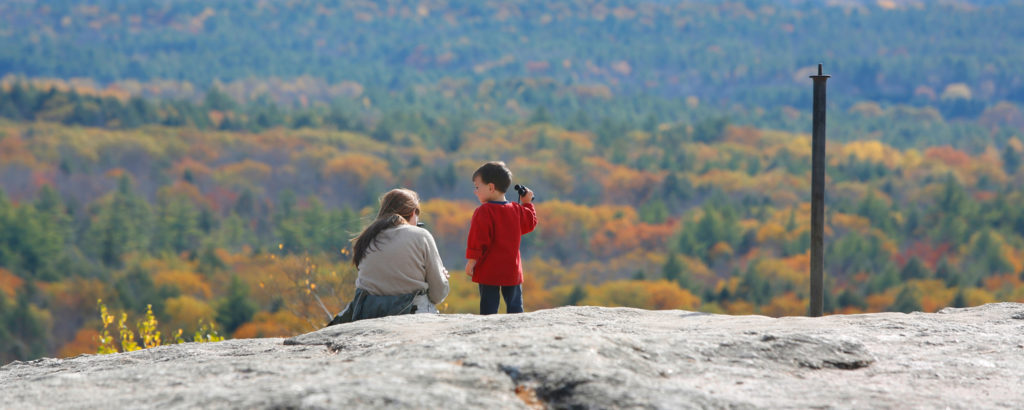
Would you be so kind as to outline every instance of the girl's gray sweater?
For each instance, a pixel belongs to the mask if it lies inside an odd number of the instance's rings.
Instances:
[[[360,263],[356,285],[373,295],[395,295],[412,293],[425,289],[430,302],[434,304],[442,303],[449,291],[448,274],[439,255],[436,244],[431,234],[425,229],[410,225],[404,224],[381,232],[376,246],[371,246]]]

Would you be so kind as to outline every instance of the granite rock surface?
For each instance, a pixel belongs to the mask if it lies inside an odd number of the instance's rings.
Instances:
[[[163,346],[136,352],[10,363],[0,368],[0,408],[474,408],[862,408],[1024,408],[1024,303],[1000,303],[965,309],[946,309],[937,313],[837,315],[818,318],[715,315],[684,311],[649,311],[625,308],[567,307],[516,315],[408,315],[339,325],[287,339],[247,339]]]

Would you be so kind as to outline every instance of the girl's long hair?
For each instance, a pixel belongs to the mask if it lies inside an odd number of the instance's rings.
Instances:
[[[368,226],[354,239],[352,263],[357,267],[369,251],[373,251],[372,247],[378,245],[378,235],[385,230],[407,223],[414,213],[419,211],[419,198],[415,191],[405,189],[393,189],[380,198],[380,209],[375,220]]]

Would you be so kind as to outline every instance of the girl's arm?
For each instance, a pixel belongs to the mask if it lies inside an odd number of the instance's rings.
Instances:
[[[447,269],[443,266],[443,262],[439,254],[435,241],[429,232],[425,231],[426,253],[425,257],[426,279],[428,286],[428,297],[431,303],[435,304],[439,304],[445,299],[449,292],[449,285]]]

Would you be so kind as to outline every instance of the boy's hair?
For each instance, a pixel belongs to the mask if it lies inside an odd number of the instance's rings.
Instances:
[[[493,183],[496,190],[505,194],[511,183],[512,173],[503,161],[492,161],[484,164],[475,171],[472,177],[474,179],[479,176],[481,180],[484,184]]]

